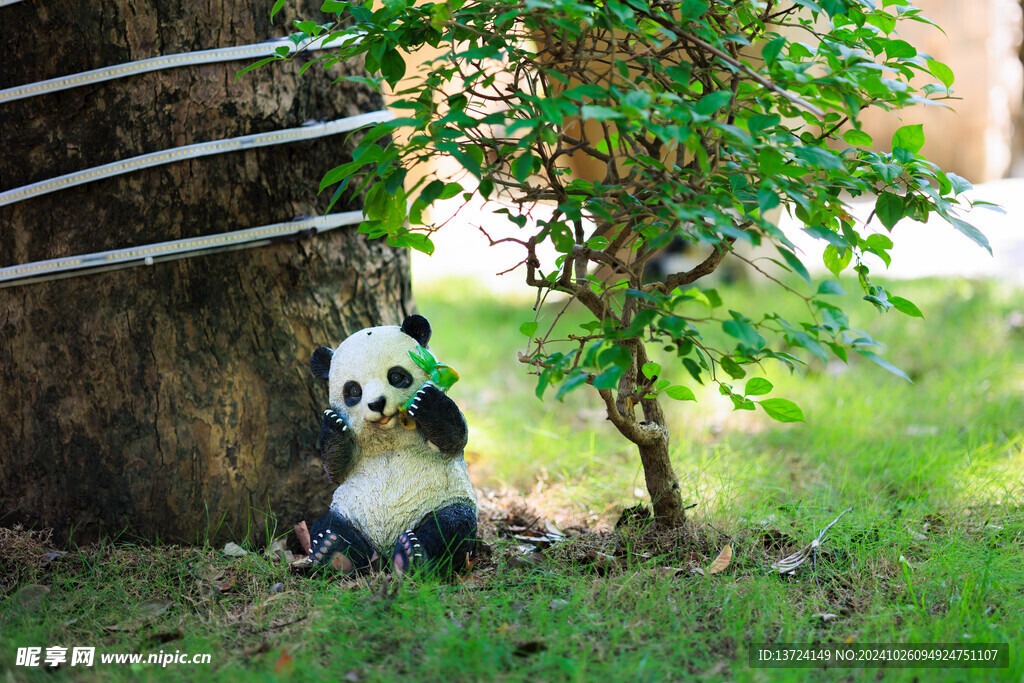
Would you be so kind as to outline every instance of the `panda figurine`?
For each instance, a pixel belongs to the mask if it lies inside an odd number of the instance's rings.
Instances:
[[[383,557],[398,576],[420,566],[447,575],[466,568],[477,531],[476,499],[463,454],[469,431],[458,405],[433,383],[409,353],[427,345],[432,331],[426,318],[412,314],[399,326],[380,326],[361,330],[346,338],[335,351],[319,346],[311,357],[312,375],[328,381],[330,408],[323,413],[318,445],[326,473],[337,486],[329,511],[312,524],[309,557],[316,567],[330,567],[341,573],[361,573],[380,566]],[[399,410],[412,400],[407,412]]]

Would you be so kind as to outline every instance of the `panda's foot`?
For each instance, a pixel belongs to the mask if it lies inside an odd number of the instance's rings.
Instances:
[[[343,517],[330,511],[314,523],[310,538],[309,558],[316,569],[328,569],[341,574],[348,574],[368,570],[375,552],[367,539]]]
[[[392,561],[393,569],[396,575],[400,577],[424,562],[424,555],[422,547],[417,537],[412,530],[408,530],[399,535],[394,551]]]
[[[349,544],[338,534],[328,529],[311,539],[311,545],[309,551],[309,558],[317,568],[323,568],[330,567],[336,572],[343,574],[350,574],[357,568],[346,554],[340,548]]]

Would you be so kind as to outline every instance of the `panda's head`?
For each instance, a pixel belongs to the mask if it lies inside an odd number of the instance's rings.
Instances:
[[[363,329],[346,338],[335,351],[321,346],[314,351],[311,362],[311,370],[316,377],[328,380],[330,407],[345,416],[350,425],[358,435],[365,426],[377,429],[392,429],[399,420],[393,419],[401,405],[414,395],[429,377],[410,357],[409,352],[418,346],[426,346],[431,335],[430,323],[422,316],[413,315],[406,318],[401,326],[382,326]]]

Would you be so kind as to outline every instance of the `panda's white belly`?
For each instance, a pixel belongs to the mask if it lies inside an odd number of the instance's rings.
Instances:
[[[363,457],[349,476],[334,492],[331,509],[349,520],[367,536],[382,553],[389,553],[401,532],[413,528],[430,512],[446,505],[461,502],[475,506],[475,495],[468,474],[467,466],[463,457],[448,458],[426,448],[395,452],[387,451]]]

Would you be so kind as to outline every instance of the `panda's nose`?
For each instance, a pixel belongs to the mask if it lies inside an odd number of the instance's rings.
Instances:
[[[383,413],[386,401],[385,396],[381,396],[373,401],[367,404],[369,409],[376,412]]]

